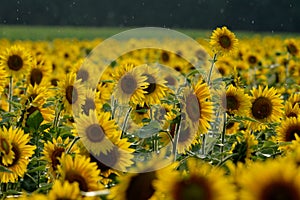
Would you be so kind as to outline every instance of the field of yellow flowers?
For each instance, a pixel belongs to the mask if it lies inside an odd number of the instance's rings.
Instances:
[[[169,38],[154,39],[106,40],[100,38],[91,40],[57,39],[49,41],[37,41],[0,39],[0,199],[12,198],[25,199],[189,199],[224,200],[246,199],[250,200],[285,199],[300,200],[300,194],[300,86],[300,38],[286,38],[266,36],[258,36],[240,39],[225,26],[213,30],[210,38],[198,38],[194,40],[173,40]]]

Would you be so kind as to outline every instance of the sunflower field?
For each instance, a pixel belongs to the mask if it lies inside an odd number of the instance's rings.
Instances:
[[[239,39],[226,26],[214,29],[209,38],[180,39],[164,38],[149,39],[132,38],[125,40],[99,38],[91,40],[61,39],[38,41],[0,39],[0,199],[125,199],[177,199],[235,200],[300,199],[300,64],[300,38],[292,37],[256,36]]]

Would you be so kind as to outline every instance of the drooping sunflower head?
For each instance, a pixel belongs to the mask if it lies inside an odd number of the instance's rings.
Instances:
[[[252,96],[251,100],[252,104],[250,110],[250,117],[256,120],[256,122],[248,121],[246,122],[248,126],[249,127],[253,130],[262,130],[262,129],[266,128],[267,124],[265,123],[275,122],[279,122],[280,119],[283,113],[283,106],[282,102],[283,102],[280,96],[275,88],[270,88],[266,87],[263,89],[260,85],[258,89],[255,88],[251,90]]]
[[[212,47],[215,53],[228,54],[232,53],[236,49],[238,44],[238,40],[235,35],[234,33],[227,29],[227,27],[223,26],[225,27],[215,29],[212,34],[210,38],[210,44]]]
[[[32,57],[29,51],[23,47],[18,45],[14,45],[6,49],[0,56],[0,66],[5,68],[5,69],[9,74],[9,76],[21,77],[22,76],[28,72],[29,68],[32,64]]]

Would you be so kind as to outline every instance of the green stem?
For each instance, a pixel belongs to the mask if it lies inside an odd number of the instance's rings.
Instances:
[[[222,154],[224,150],[224,145],[226,130],[226,125],[227,121],[226,123],[227,118],[226,115],[226,111],[224,111],[223,116],[223,130],[221,136],[221,144],[220,153]],[[223,157],[221,154],[221,162],[223,158]]]
[[[201,149],[202,153],[201,151],[202,156],[206,157],[204,156],[207,156],[204,154],[206,154],[205,150],[206,142],[206,136],[204,133],[202,136],[202,145]]]
[[[125,117],[122,127],[122,132],[121,139],[125,136],[126,132],[127,131],[125,131],[128,120],[129,114],[131,113],[132,107],[130,107],[127,112],[125,116]]]
[[[215,62],[217,61],[217,54],[214,54],[213,58],[211,62],[211,65],[207,80],[207,84],[209,87],[211,80],[212,73],[214,66]]]
[[[177,157],[177,147],[179,139],[180,130],[181,126],[180,119],[179,122],[176,124],[176,128],[174,138],[173,147],[174,161],[176,161]]]
[[[12,112],[12,105],[11,101],[12,103],[13,91],[13,78],[11,75],[9,78],[9,92],[8,96],[9,104],[9,112]]]

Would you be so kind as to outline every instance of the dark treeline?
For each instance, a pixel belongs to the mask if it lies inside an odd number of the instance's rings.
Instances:
[[[212,29],[217,26],[226,25],[232,29],[239,30],[264,31],[279,31],[300,32],[300,0],[252,0],[248,1],[238,0],[127,0],[28,0],[1,0],[0,13],[0,24],[50,25],[89,26],[154,26],[174,28],[189,28]]]

